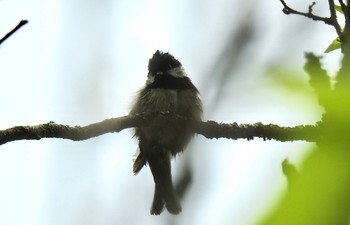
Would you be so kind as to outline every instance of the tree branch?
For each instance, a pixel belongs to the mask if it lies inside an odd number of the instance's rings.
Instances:
[[[307,13],[298,11],[288,6],[284,0],[280,0],[280,1],[284,7],[283,10],[284,13],[288,15],[291,14],[301,15],[307,17],[316,21],[322,21],[327,24],[329,25],[333,25],[331,19],[326,17],[321,17],[313,14],[312,11],[312,7],[315,5],[314,2],[309,6],[309,10]]]
[[[341,29],[341,28],[337,20],[334,4],[334,0],[328,0],[330,9],[330,13],[331,13],[330,17],[321,17],[314,14],[313,14],[312,10],[316,3],[314,1],[308,8],[308,12],[301,12],[294,9],[288,6],[284,0],[280,0],[284,8],[283,9],[283,13],[287,14],[285,15],[294,14],[304,16],[311,19],[315,21],[322,21],[325,23],[334,27],[339,37],[341,37],[342,32]]]
[[[347,10],[348,12],[347,7],[343,0],[338,0],[342,10],[344,14],[345,22],[345,24],[348,24],[349,22],[349,16],[347,12]],[[341,36],[340,37],[341,39]]]
[[[86,126],[72,126],[57,124],[54,122],[33,126],[18,126],[0,131],[0,145],[13,141],[20,140],[39,140],[42,138],[58,138],[67,139],[75,141],[85,140],[94,137],[99,136],[106,133],[117,132],[127,128],[149,126],[179,126],[190,125],[194,132],[202,135],[210,139],[215,138],[242,139],[252,140],[256,137],[266,140],[289,141],[303,140],[313,142],[319,138],[317,126],[309,125],[304,125],[293,127],[282,127],[272,124],[263,125],[262,123],[248,124],[240,124],[235,123],[227,124],[210,121],[204,122],[187,120],[167,112],[159,112],[146,115],[142,114],[125,116],[116,118],[107,119],[100,122],[91,124]]]
[[[336,31],[339,38],[340,37],[341,39],[342,35],[342,30],[338,22],[335,8],[334,0],[328,0],[330,13],[330,19],[332,22],[332,24]]]
[[[28,21],[26,20],[21,20],[18,25],[14,28],[7,34],[1,39],[0,40],[0,45],[6,40],[19,29],[24,25],[28,23]]]

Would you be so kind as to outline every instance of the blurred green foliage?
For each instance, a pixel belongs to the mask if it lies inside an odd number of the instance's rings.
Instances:
[[[320,61],[321,57],[318,57],[310,53],[306,53],[306,63],[304,69],[308,73],[310,85],[318,95],[319,104],[323,106],[325,110],[322,120],[317,123],[321,133],[320,139],[316,141],[317,147],[308,157],[298,173],[295,168],[286,161],[283,162],[282,168],[288,180],[289,187],[287,193],[280,203],[266,220],[260,223],[266,225],[349,225],[350,207],[350,88],[346,79],[340,80],[332,88],[327,71],[323,69]],[[342,67],[339,72],[343,77],[350,76],[349,61],[343,60]]]

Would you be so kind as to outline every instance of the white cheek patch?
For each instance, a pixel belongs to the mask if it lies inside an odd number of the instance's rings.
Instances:
[[[153,83],[155,78],[155,77],[149,74],[148,73],[148,78],[146,82],[146,85],[149,85]]]
[[[180,67],[174,68],[168,71],[168,73],[175,77],[179,78],[184,77],[188,76],[187,75],[183,67],[182,66]]]

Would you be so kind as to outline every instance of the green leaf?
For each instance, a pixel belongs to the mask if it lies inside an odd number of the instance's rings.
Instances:
[[[342,10],[341,6],[337,5],[335,5],[335,10],[342,14],[344,14],[343,10]]]
[[[325,51],[325,53],[328,53],[337,49],[341,48],[341,42],[338,36],[337,38],[333,40],[331,44],[329,45]]]

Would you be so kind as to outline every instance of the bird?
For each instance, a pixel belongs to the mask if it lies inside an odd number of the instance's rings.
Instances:
[[[148,66],[148,73],[146,83],[136,94],[130,110],[129,115],[167,112],[188,120],[201,121],[203,116],[203,107],[200,94],[198,90],[187,75],[181,63],[170,53],[157,50],[149,61]],[[144,166],[148,165],[152,173],[155,186],[153,201],[150,211],[151,215],[160,215],[165,207],[169,213],[177,215],[183,210],[174,189],[171,174],[171,159],[184,150],[194,135],[194,134],[186,123],[184,126],[159,126],[136,127],[133,131],[133,136],[138,139],[138,154],[134,160],[133,168],[133,172],[136,176]]]

